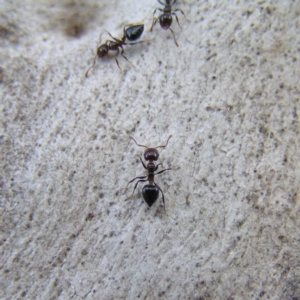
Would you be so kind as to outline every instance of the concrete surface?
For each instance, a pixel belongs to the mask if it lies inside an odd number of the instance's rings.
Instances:
[[[153,10],[161,5],[155,0],[109,1],[6,1],[2,0],[0,37],[1,95],[1,223],[0,299],[300,299],[299,143],[300,1],[177,1],[173,8],[180,8],[186,13],[186,19],[178,13],[182,29],[174,22],[172,26],[180,47],[176,48],[171,32],[162,30],[158,24],[150,33]],[[161,162],[167,167],[180,168],[155,177],[166,197],[166,214],[160,198],[150,210],[142,200],[142,183],[131,200],[125,201],[124,187],[133,177],[146,174],[139,160],[144,150],[128,140],[131,134],[139,143],[154,147],[165,143],[170,134],[174,135],[165,149],[159,149]],[[145,21],[144,43],[125,48],[125,54],[135,67],[120,57],[121,74],[112,56],[98,62],[87,80],[83,75],[93,60],[100,35],[105,29],[120,38],[124,24]],[[128,196],[134,188],[132,184],[127,191]]]

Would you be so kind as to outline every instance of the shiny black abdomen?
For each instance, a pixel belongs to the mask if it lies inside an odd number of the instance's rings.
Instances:
[[[125,30],[125,34],[126,38],[130,41],[135,41],[140,38],[144,30],[144,24],[139,24],[141,25],[134,25],[129,27]]]
[[[143,187],[142,194],[144,199],[148,206],[150,207],[155,203],[158,198],[159,194],[159,188],[155,185],[146,185]]]

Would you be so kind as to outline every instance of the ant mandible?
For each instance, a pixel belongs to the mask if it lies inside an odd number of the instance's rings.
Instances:
[[[157,22],[158,20],[159,22],[161,27],[165,30],[169,29],[172,32],[176,46],[178,47],[178,44],[173,31],[170,27],[172,23],[172,16],[175,16],[177,22],[180,28],[181,28],[178,18],[175,12],[179,11],[185,16],[184,12],[180,9],[178,9],[172,10],[172,5],[175,4],[176,0],[165,0],[165,4],[160,0],[157,1],[162,5],[164,5],[164,9],[157,8],[154,10],[153,17],[153,22],[150,30],[151,32],[153,28]],[[157,10],[158,10],[164,13],[157,18],[154,17],[154,16]]]
[[[140,182],[150,182],[142,188],[142,192],[143,198],[150,208],[157,200],[159,195],[159,190],[162,194],[162,199],[165,210],[165,205],[164,194],[162,190],[154,181],[154,176],[162,173],[169,170],[172,170],[172,168],[168,168],[160,171],[156,173],[155,172],[162,163],[155,165],[154,161],[157,161],[159,157],[158,148],[164,148],[168,145],[169,139],[173,136],[170,135],[165,145],[162,145],[155,148],[150,148],[144,145],[138,144],[134,138],[130,136],[130,137],[137,145],[141,147],[145,147],[146,149],[144,153],[144,159],[148,162],[147,167],[141,158],[140,159],[143,166],[148,172],[148,176],[140,176],[136,177],[129,182],[127,186],[131,183],[137,179],[140,179],[136,183],[133,191],[131,195],[124,200],[127,200],[132,197],[137,187]]]
[[[97,56],[100,58],[105,56],[107,55],[109,51],[116,51],[115,62],[116,60],[117,65],[121,71],[122,72],[118,62],[117,57],[119,53],[134,67],[134,66],[127,58],[123,53],[124,51],[123,46],[126,45],[132,45],[140,43],[144,42],[143,41],[132,43],[130,43],[126,42],[126,39],[131,42],[135,41],[140,38],[144,30],[144,24],[138,24],[134,25],[130,24],[130,25],[125,26],[123,30],[123,37],[120,39],[115,38],[108,32],[109,36],[114,40],[109,40],[102,44],[97,47],[97,52],[94,59],[93,65],[86,71],[85,76],[86,77],[88,77],[88,74],[91,69],[95,66],[97,58]],[[121,48],[121,53],[120,51]]]

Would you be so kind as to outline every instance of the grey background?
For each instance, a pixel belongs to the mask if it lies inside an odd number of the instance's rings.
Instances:
[[[155,0],[137,1],[1,1],[0,35],[1,147],[1,240],[0,299],[296,299],[300,299],[299,143],[300,1],[178,1],[174,7],[184,10],[186,18],[178,14],[182,29],[174,22],[172,26],[180,47],[176,48],[171,32],[162,30],[158,24],[150,33],[153,10],[161,5]],[[169,145],[159,153],[164,166],[178,169],[157,176],[156,180],[166,195],[166,214],[160,198],[150,210],[142,200],[141,185],[131,200],[125,201],[124,187],[133,177],[146,174],[139,160],[144,150],[128,140],[131,134],[139,143],[153,147],[163,144],[172,133]],[[97,62],[88,79],[83,76],[93,60],[100,35],[105,29],[120,38],[124,24],[145,22],[144,43],[125,48],[125,54],[135,67],[120,57],[121,74],[112,56]],[[128,196],[133,188],[132,184],[127,191]]]

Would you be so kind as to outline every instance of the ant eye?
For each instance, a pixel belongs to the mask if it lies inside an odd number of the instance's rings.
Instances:
[[[98,48],[97,53],[98,57],[105,57],[103,56],[107,55],[108,51],[108,49],[107,45],[102,45]]]

